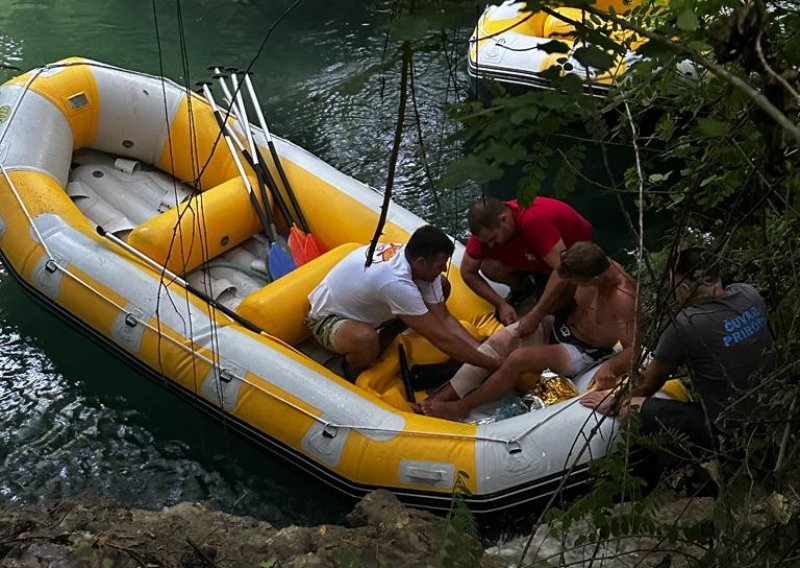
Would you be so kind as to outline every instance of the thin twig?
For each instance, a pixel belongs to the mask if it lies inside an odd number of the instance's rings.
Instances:
[[[192,541],[188,536],[186,541],[193,549],[203,562],[206,565],[210,568],[218,568],[216,563],[212,560],[201,550],[199,546]]]
[[[674,52],[685,56],[701,66],[711,71],[717,76],[740,90],[768,115],[800,143],[800,128],[794,123],[779,109],[772,104],[766,96],[752,87],[746,82],[729,71],[723,66],[713,62],[687,46],[673,41],[641,26],[634,24],[623,18],[605,12],[587,3],[582,9],[603,19],[618,25],[622,28],[659,43]],[[579,29],[590,29],[582,23],[566,17],[557,11],[545,6],[541,6],[542,11],[562,21],[569,23]]]
[[[784,77],[775,72],[766,60],[761,43],[761,40],[763,36],[763,31],[759,31],[755,41],[755,51],[765,71],[775,80],[780,83],[795,100],[800,105],[800,94],[792,88],[790,84],[786,81]]]

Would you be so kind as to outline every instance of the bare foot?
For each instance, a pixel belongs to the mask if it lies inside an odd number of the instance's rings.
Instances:
[[[420,403],[421,409],[425,415],[447,419],[456,421],[461,419],[468,413],[468,409],[465,408],[462,400],[452,401],[441,401],[428,398]]]
[[[423,409],[419,403],[413,402],[409,402],[409,404],[414,413],[419,414],[424,414],[424,413]]]
[[[438,401],[443,402],[457,400],[459,399],[459,397],[452,386],[449,381],[443,385],[431,394],[425,401]]]

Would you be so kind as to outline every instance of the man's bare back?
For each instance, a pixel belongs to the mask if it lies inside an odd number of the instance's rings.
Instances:
[[[636,283],[617,262],[611,261],[617,275],[608,285],[601,287],[586,285],[577,286],[574,297],[575,307],[567,319],[567,324],[577,338],[586,344],[601,348],[611,348],[619,341],[625,347],[633,341],[634,317],[636,310]]]

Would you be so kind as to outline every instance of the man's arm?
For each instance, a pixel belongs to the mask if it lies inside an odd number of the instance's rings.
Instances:
[[[460,270],[462,278],[470,289],[497,309],[501,322],[507,325],[517,321],[517,313],[493,288],[483,277],[479,272],[481,265],[481,261],[472,257],[466,252],[462,258]]]
[[[553,248],[542,258],[552,270],[544,290],[534,307],[526,314],[520,318],[520,324],[518,330],[521,337],[526,336],[535,331],[545,316],[555,311],[569,302],[574,295],[575,287],[569,284],[558,275],[557,271],[561,261],[561,253],[567,248],[560,238]]]
[[[427,314],[413,316],[407,315],[399,316],[408,326],[430,341],[438,348],[446,353],[452,358],[481,367],[492,370],[499,369],[500,361],[496,359],[478,351],[458,335],[452,333],[443,325],[441,319],[429,311]],[[465,334],[466,330],[462,329]]]
[[[637,318],[630,320],[624,335],[620,340],[623,349],[618,354],[602,363],[593,377],[593,381],[599,390],[615,387],[620,377],[626,373],[636,371],[630,367],[636,358],[637,362],[642,353],[641,338],[646,329],[651,323],[650,317],[644,312],[640,311]],[[634,303],[633,309],[637,308]],[[635,321],[637,325],[633,326]],[[638,328],[638,332],[634,331]]]
[[[654,357],[647,366],[640,381],[633,388],[631,392],[631,397],[646,397],[650,396],[659,390],[679,365],[674,364],[655,358]]]
[[[628,346],[612,357],[602,363],[595,373],[592,380],[599,390],[603,390],[614,387],[617,383],[619,377],[628,371],[635,351],[633,346]]]
[[[433,315],[439,319],[442,326],[451,334],[458,337],[468,345],[477,349],[481,342],[476,341],[463,326],[449,311],[445,302],[434,304],[426,304]]]
[[[652,395],[660,389],[678,365],[669,363],[658,359],[653,359],[646,368],[641,381],[621,400],[617,402],[612,390],[597,390],[591,391],[581,397],[581,404],[604,414],[617,415],[622,418],[626,417],[632,408],[641,406],[648,397]]]

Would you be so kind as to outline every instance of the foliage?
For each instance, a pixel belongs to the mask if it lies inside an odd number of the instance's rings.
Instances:
[[[674,490],[669,485],[684,465],[668,464],[663,478],[647,485],[628,471],[632,441],[670,455],[672,441],[629,436],[620,451],[596,464],[597,484],[592,492],[562,510],[551,509],[546,516],[556,535],[588,518],[592,525],[578,545],[643,535],[693,551],[686,559],[697,566],[795,565],[798,561],[797,489],[800,460],[796,430],[797,419],[799,326],[800,186],[797,158],[800,139],[798,77],[800,58],[800,12],[794,2],[714,0],[648,0],[624,14],[602,12],[585,0],[546,1],[528,0],[528,9],[555,15],[554,6],[583,7],[587,17],[574,24],[577,48],[571,54],[579,64],[601,72],[611,70],[620,55],[631,49],[639,57],[602,98],[589,96],[573,68],[566,44],[555,39],[539,47],[560,57],[556,65],[540,73],[552,89],[513,94],[498,84],[486,84],[486,97],[449,104],[447,111],[462,127],[451,140],[467,150],[436,183],[442,189],[468,182],[491,183],[506,177],[510,169],[520,173],[517,194],[524,204],[546,189],[561,197],[575,188],[588,164],[590,149],[628,148],[625,173],[620,177],[611,162],[605,162],[613,193],[645,212],[669,220],[670,229],[658,240],[641,238],[649,233],[648,224],[630,218],[630,243],[657,242],[653,249],[637,246],[637,256],[643,260],[634,270],[643,285],[643,303],[654,318],[644,344],[651,344],[676,308],[663,275],[668,253],[688,243],[701,244],[715,253],[726,282],[746,280],[765,295],[776,335],[777,367],[762,378],[758,391],[744,394],[756,401],[756,411],[731,450],[712,456],[714,511],[708,522],[662,524],[654,514]],[[436,50],[444,21],[440,14],[458,9],[459,3],[401,2],[392,5],[404,14],[391,29],[398,39],[413,42],[413,50]],[[456,498],[448,538],[474,530]],[[464,551],[456,540],[449,540],[448,555]],[[613,504],[623,496],[633,503],[622,511]]]
[[[631,193],[645,210],[669,216],[672,222],[661,251],[640,251],[648,268],[638,275],[644,284],[646,304],[658,323],[665,325],[674,309],[664,276],[664,259],[670,250],[688,243],[700,243],[715,252],[727,281],[748,281],[761,290],[772,310],[772,323],[777,333],[778,366],[750,396],[757,401],[757,410],[733,448],[714,457],[719,462],[714,514],[710,525],[662,526],[653,519],[654,505],[664,496],[666,477],[648,496],[622,466],[629,457],[629,446],[599,464],[604,470],[593,491],[562,511],[550,510],[548,519],[563,531],[579,519],[590,519],[592,528],[578,544],[646,535],[672,543],[687,542],[703,552],[693,560],[703,566],[791,565],[796,562],[797,512],[789,506],[782,522],[757,513],[771,495],[795,494],[798,459],[795,429],[797,410],[798,288],[797,284],[800,180],[797,175],[798,111],[796,56],[780,46],[797,44],[800,27],[797,14],[786,4],[675,1],[647,3],[623,18],[597,13],[592,25],[577,31],[580,38],[606,53],[620,53],[626,45],[617,32],[624,26],[649,40],[638,49],[643,57],[603,99],[584,96],[564,81],[564,67],[551,74],[554,91],[513,97],[501,92],[486,103],[470,102],[454,106],[451,114],[465,125],[459,135],[471,148],[469,174],[497,178],[496,168],[519,162],[528,172],[545,172],[557,153],[549,151],[549,135],[577,121],[587,124],[586,137],[601,146],[613,143],[629,144],[634,158],[618,191]],[[585,140],[559,156],[580,172]],[[527,202],[539,189],[536,174],[520,182],[519,196]],[[634,500],[625,515],[612,508],[612,500],[623,495]],[[587,52],[583,61],[596,67],[608,67],[608,61]],[[648,443],[664,454],[670,446],[657,439]],[[661,328],[656,324],[645,341],[651,345]],[[547,9],[546,3],[528,2],[531,9]],[[630,241],[639,241],[634,227]]]
[[[443,560],[443,567],[448,568],[456,566],[466,566],[475,567],[479,566],[482,551],[476,522],[463,498],[468,497],[471,493],[466,483],[469,476],[465,471],[458,471],[454,485],[451,508],[447,516],[447,522],[444,541],[445,554]]]

